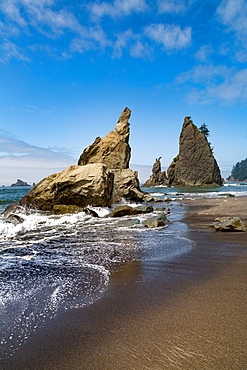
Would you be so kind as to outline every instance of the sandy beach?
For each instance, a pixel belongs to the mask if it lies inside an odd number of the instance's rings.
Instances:
[[[228,232],[224,233],[216,232],[208,227],[217,216],[238,216],[247,223],[247,197],[234,198],[192,200],[183,202],[188,210],[184,221],[188,226],[188,237],[194,241],[194,246],[191,251],[172,261],[155,261],[143,266],[137,261],[128,264],[119,272],[112,276],[108,293],[93,305],[85,308],[72,310],[57,316],[45,327],[32,334],[25,344],[2,367],[3,369],[42,370],[93,369],[97,370],[140,369],[176,369],[187,370],[192,369],[245,370],[247,362],[247,322],[246,318],[247,296],[247,233]],[[144,282],[138,281],[139,271],[144,268],[153,273],[158,270],[157,278]]]

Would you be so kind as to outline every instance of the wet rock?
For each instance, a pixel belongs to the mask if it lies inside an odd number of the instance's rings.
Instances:
[[[165,213],[162,212],[162,213],[156,216],[149,218],[143,222],[143,226],[149,228],[163,227],[168,221]]]
[[[154,198],[149,194],[144,194],[143,197],[143,201],[148,202],[154,202]]]
[[[193,123],[190,117],[185,117],[179,141],[179,154],[172,162],[167,171],[168,185],[179,186],[221,186],[223,183],[218,165],[214,157],[210,144],[205,136]]]
[[[140,220],[136,219],[132,219],[134,218],[127,220],[123,220],[122,222],[122,226],[125,227],[129,227],[134,226],[140,224]]]
[[[19,213],[26,213],[26,209],[23,207],[22,207],[17,203],[10,203],[12,204],[8,205],[2,213],[2,214],[6,219],[10,214]]]
[[[127,206],[123,205],[125,206],[119,206],[114,209],[108,216],[109,217],[122,217],[128,215],[135,215],[140,214],[149,213],[153,211],[153,207],[149,206],[139,206],[135,208],[133,207]]]
[[[68,205],[58,204],[53,206],[53,212],[56,214],[67,214],[67,213],[71,214],[78,213],[83,211],[83,208],[75,205]]]
[[[16,225],[20,223],[23,223],[24,222],[24,218],[16,214],[11,214],[5,219],[9,222],[11,222],[15,224]]]
[[[215,221],[210,227],[214,228],[217,231],[235,231],[246,232],[247,230],[247,225],[245,222],[241,221],[241,219],[237,217],[218,217],[220,218],[216,218]]]

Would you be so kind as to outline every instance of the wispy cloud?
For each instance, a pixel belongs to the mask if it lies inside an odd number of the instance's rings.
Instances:
[[[15,178],[20,178],[31,183],[38,181],[52,173],[60,171],[70,165],[76,163],[75,159],[68,149],[64,148],[43,148],[31,145],[21,140],[14,138],[10,133],[0,130],[0,173],[4,174],[5,181],[6,181],[5,185],[9,185],[8,182],[14,182]]]
[[[9,41],[6,41],[0,45],[0,62],[5,63],[7,63],[10,59],[14,58],[18,60],[29,62],[30,60],[25,54],[25,53],[24,49],[22,52],[21,48],[19,48],[13,43]]]
[[[217,14],[219,21],[225,25],[227,31],[234,35],[234,39],[232,39],[232,43],[234,44],[235,48],[235,57],[239,62],[244,63],[247,61],[247,2],[244,0],[223,0],[217,9]]]
[[[132,29],[128,29],[128,30],[124,32],[117,35],[117,38],[113,46],[113,57],[120,58],[122,55],[123,50],[127,48],[131,39],[135,38],[135,34],[134,36]]]
[[[191,31],[192,31],[191,27],[187,27],[182,30],[180,26],[173,25],[167,24],[151,24],[145,28],[145,33],[149,38],[153,40],[157,43],[163,45],[164,48],[168,50],[171,49],[181,49],[186,47],[190,44],[191,40]]]
[[[229,27],[231,30],[235,30],[238,34],[240,36],[245,36],[247,33],[247,4],[245,0],[223,0],[217,9],[217,13],[222,23]]]
[[[200,103],[204,104],[218,102],[225,104],[240,102],[247,102],[247,69],[237,70],[234,68],[229,68],[223,65],[222,66],[206,65],[199,65],[188,71],[180,75],[175,81],[179,84],[188,84],[187,87],[189,92],[187,95],[187,100],[191,103]]]
[[[196,59],[200,61],[201,62],[207,62],[209,57],[213,52],[213,47],[212,49],[211,45],[204,45],[199,48],[199,49],[195,54]]]
[[[161,13],[178,13],[182,12],[186,10],[186,6],[184,1],[182,0],[159,0],[157,4],[158,6],[158,11]]]
[[[149,8],[148,7],[145,0],[114,0],[114,2],[113,3],[107,2],[98,3],[94,3],[88,6],[89,10],[90,8],[91,15],[94,20],[97,20],[105,16],[108,16],[112,18],[117,18],[123,16],[127,16],[133,13],[143,12],[147,10]]]
[[[130,50],[130,55],[135,58],[146,58],[144,57],[150,58],[153,52],[153,50],[146,42],[142,42],[139,40],[138,40],[133,44],[131,45]]]

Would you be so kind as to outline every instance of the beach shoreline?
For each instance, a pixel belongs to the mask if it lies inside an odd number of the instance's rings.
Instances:
[[[93,305],[62,314],[51,321],[49,326],[38,331],[32,335],[5,365],[4,369],[40,370],[91,369],[99,370],[137,369],[196,369],[243,370],[247,362],[246,293],[247,233],[228,232],[224,233],[216,232],[208,227],[217,216],[238,216],[246,222],[247,197],[238,198],[208,199],[183,201],[187,210],[183,220],[188,226],[188,237],[195,243],[191,251],[172,261],[152,263],[146,268],[159,270],[158,278],[145,283],[136,281],[141,265],[137,261],[127,264],[125,268],[111,277],[110,286],[107,294]]]

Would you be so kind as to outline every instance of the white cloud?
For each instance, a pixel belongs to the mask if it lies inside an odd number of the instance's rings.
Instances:
[[[118,58],[120,58],[122,55],[123,49],[127,48],[130,40],[135,37],[132,31],[130,29],[126,31],[117,35],[117,39],[114,44],[113,47],[113,57]]]
[[[227,31],[231,31],[231,34],[234,35],[234,39],[231,42],[231,48],[235,53],[235,57],[239,62],[244,63],[247,61],[247,4],[246,0],[223,0],[217,9],[218,19],[227,27]],[[233,50],[232,45],[235,45]]]
[[[158,11],[161,13],[178,13],[182,12],[186,10],[185,2],[182,0],[161,0],[159,1],[158,2]]]
[[[191,70],[179,76],[175,81],[179,84],[189,83],[189,85],[187,98],[190,103],[198,103],[206,104],[216,102],[216,101],[225,104],[247,102],[247,69],[238,70],[224,66],[202,65],[198,65]]]
[[[211,46],[209,45],[204,45],[203,47],[202,45],[194,56],[201,62],[206,62],[208,59],[209,55],[213,53],[213,50]]]
[[[80,25],[77,19],[73,14],[62,9],[56,11],[51,8],[57,4],[54,0],[3,0],[1,7],[2,12],[10,22],[11,21],[15,23],[22,28],[27,28],[31,25],[34,27],[38,28],[40,32],[46,33],[46,36],[55,36],[62,34],[64,29],[69,29],[78,32],[80,29]],[[49,27],[50,28],[49,32],[45,31],[45,27]],[[42,26],[45,26],[43,30]]]
[[[240,36],[243,36],[247,34],[247,4],[246,0],[223,0],[220,5],[217,9],[217,13],[222,23],[229,27],[231,29],[237,31]]]
[[[5,185],[9,185],[14,182],[15,182],[18,177],[30,183],[36,182],[40,180],[44,177],[55,172],[61,171],[71,164],[75,164],[75,160],[71,154],[64,148],[43,148],[31,145],[25,142],[12,137],[7,133],[0,129],[0,163],[1,183]]]
[[[151,55],[152,50],[147,43],[144,43],[139,40],[137,40],[132,46],[131,44],[130,51],[130,55],[135,58],[137,58],[150,57]]]
[[[156,42],[156,43],[161,44],[167,49],[181,49],[186,47],[190,44],[191,40],[191,27],[186,27],[183,31],[180,26],[166,24],[151,24],[145,28],[145,34],[150,38]]]
[[[9,41],[7,41],[0,45],[0,62],[5,63],[9,62],[10,59],[15,58],[22,61],[30,61],[30,60],[24,53],[24,51],[20,50],[15,44]]]
[[[122,16],[127,16],[135,12],[143,12],[147,10],[147,5],[145,0],[114,0],[113,4],[108,2],[103,2],[99,4],[98,3],[94,3],[88,7],[90,10],[93,19],[96,20],[101,18],[105,16],[109,16],[113,18],[116,18]]]

